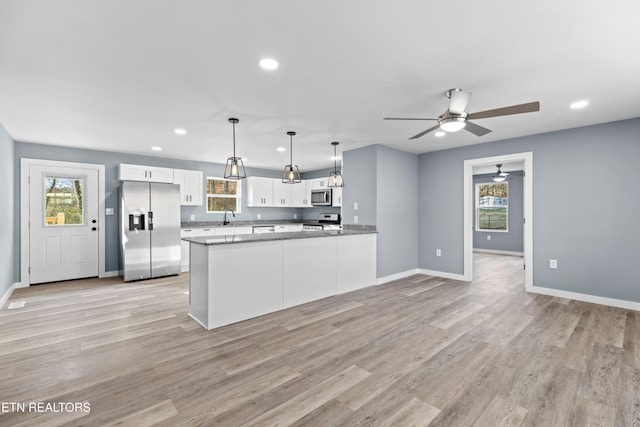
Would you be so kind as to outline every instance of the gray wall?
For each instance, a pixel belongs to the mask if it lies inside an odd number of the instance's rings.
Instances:
[[[418,192],[417,182],[418,172],[418,157],[413,154],[378,145],[372,145],[343,153],[345,186],[343,190],[343,224],[354,224],[354,216],[358,215],[358,224],[376,225],[378,233],[377,254],[377,277],[384,277],[417,268]],[[358,203],[358,210],[354,210],[354,203]]]
[[[377,273],[379,278],[417,268],[418,264],[418,179],[418,155],[389,148],[385,146],[378,146],[377,167],[377,216],[378,242]]]
[[[508,232],[488,231],[476,231],[475,216],[476,203],[475,192],[475,186],[479,183],[493,183],[492,174],[484,175],[475,175],[473,178],[474,190],[474,224],[473,247],[479,249],[487,249],[523,253],[523,220],[524,214],[523,183],[522,171],[510,172],[506,180],[508,183]],[[487,240],[487,235],[491,235],[491,240]]]
[[[20,158],[29,158],[99,164],[105,165],[105,182],[106,198],[105,207],[112,208],[117,213],[119,209],[118,188],[118,164],[125,163],[203,171],[205,179],[209,176],[219,177],[223,175],[225,165],[212,163],[191,161],[139,155],[62,147],[49,145],[15,142],[15,154],[11,151],[11,155],[2,159],[15,159],[15,164],[8,160],[11,165],[11,178],[16,184],[11,188],[19,188]],[[317,217],[324,210],[318,207],[305,209],[281,208],[250,208],[246,206],[246,197],[242,196],[241,211],[234,220],[256,220],[259,213],[262,219],[293,219],[295,214],[300,219],[303,211],[309,211],[308,215]],[[106,271],[116,271],[120,268],[118,259],[119,235],[118,215],[106,216],[106,248],[105,253]],[[206,206],[182,206],[182,221],[189,221],[191,214],[195,215],[195,221],[222,221],[222,214],[206,214]],[[281,177],[281,171],[251,168],[247,168],[247,176]],[[12,200],[15,204],[11,212],[16,216],[15,229],[20,230],[19,191]],[[19,239],[15,238],[12,250],[19,254],[20,246]],[[242,190],[246,196],[246,180],[241,180]],[[14,263],[17,272],[19,270],[19,260],[17,256]],[[329,208],[335,210],[340,208]]]
[[[376,211],[377,207],[377,146],[373,145],[357,149],[343,152],[343,176],[345,184],[343,191],[343,201],[342,205],[343,224],[354,224],[354,216],[358,216],[358,224],[376,225],[377,221],[377,215]],[[358,203],[358,211],[354,210],[354,203]]]
[[[640,118],[622,121],[428,153],[419,156],[419,264],[421,268],[458,274],[463,273],[463,160],[529,151],[533,154],[533,262],[533,285],[605,297],[640,302],[639,279],[635,268],[640,257],[640,228],[638,219],[640,212],[640,169],[637,164],[640,157]],[[559,260],[557,271],[548,268],[550,258]],[[434,257],[437,247],[443,248],[443,257]]]
[[[14,205],[15,181],[13,160],[14,156],[14,141],[10,138],[2,124],[0,124],[0,180],[3,184],[4,191],[7,196],[0,211],[0,297],[4,296],[7,291],[13,284],[19,280],[18,275],[19,268],[16,267],[17,252],[13,246],[17,240],[17,234],[14,225],[15,214]]]

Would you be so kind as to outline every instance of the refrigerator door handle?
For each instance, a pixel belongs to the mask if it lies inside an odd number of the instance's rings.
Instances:
[[[148,217],[148,230],[152,231],[153,229],[153,212],[151,211],[149,211],[147,215]]]

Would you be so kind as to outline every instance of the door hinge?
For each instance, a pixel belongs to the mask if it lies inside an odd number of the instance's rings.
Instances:
[[[526,218],[523,218],[523,223],[526,223]]]
[[[28,184],[30,184],[30,176],[28,176]]]
[[[30,275],[30,267],[28,267],[28,272]]]
[[[523,270],[526,270],[526,264],[523,264]]]

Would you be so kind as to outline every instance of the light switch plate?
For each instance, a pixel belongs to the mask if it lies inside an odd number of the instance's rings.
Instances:
[[[105,215],[110,216],[114,215],[114,209],[112,208],[105,208]]]
[[[357,224],[358,222],[358,216],[356,216],[358,215],[354,216],[354,224]]]
[[[358,210],[358,203],[356,202],[354,202],[354,210]]]
[[[191,221],[195,220],[195,214],[191,214],[190,216],[190,220],[193,220]]]

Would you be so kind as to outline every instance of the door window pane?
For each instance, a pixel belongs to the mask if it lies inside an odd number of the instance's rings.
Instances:
[[[84,178],[77,178],[46,176],[44,180],[44,204],[45,208],[44,217],[44,226],[76,225],[80,225],[84,224],[83,202],[84,190]]]

